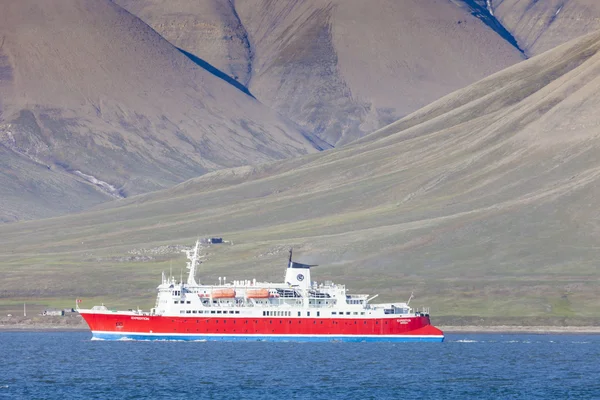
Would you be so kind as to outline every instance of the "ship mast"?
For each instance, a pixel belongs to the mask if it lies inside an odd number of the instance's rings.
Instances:
[[[190,250],[184,250],[189,261],[187,263],[187,267],[186,267],[189,271],[188,279],[186,284],[196,286],[198,285],[195,279],[196,270],[199,258],[200,258],[199,254],[198,254],[200,246],[200,240],[197,240],[194,248]]]

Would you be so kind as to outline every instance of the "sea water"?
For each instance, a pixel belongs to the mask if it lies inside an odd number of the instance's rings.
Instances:
[[[86,332],[0,332],[0,399],[202,399],[466,399],[600,399],[600,335],[448,334],[444,343],[349,343],[181,342],[103,341],[91,340],[91,334]]]

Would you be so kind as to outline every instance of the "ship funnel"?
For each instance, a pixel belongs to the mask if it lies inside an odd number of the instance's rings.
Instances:
[[[286,271],[285,282],[290,285],[296,287],[306,288],[310,287],[311,281],[310,268],[318,265],[314,265],[304,264],[292,261],[292,249],[290,249],[290,255],[289,260],[288,267]]]

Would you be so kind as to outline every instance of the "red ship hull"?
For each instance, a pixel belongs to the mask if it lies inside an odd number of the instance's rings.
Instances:
[[[177,317],[142,315],[133,315],[129,313],[96,313],[81,311],[95,339],[177,340],[258,340],[279,341],[283,340],[304,341],[329,341],[333,340],[348,341],[422,341],[443,342],[443,332],[430,324],[429,316],[393,316],[382,318],[296,318],[289,317],[281,318],[260,317],[248,318],[238,316],[224,317]]]

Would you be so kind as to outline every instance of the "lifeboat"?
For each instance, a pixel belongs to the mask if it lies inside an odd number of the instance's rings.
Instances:
[[[248,289],[246,292],[246,297],[249,298],[260,299],[272,297],[268,289],[262,289]]]
[[[212,298],[214,299],[227,298],[234,298],[236,294],[235,290],[231,288],[232,289],[216,289],[212,290]]]

